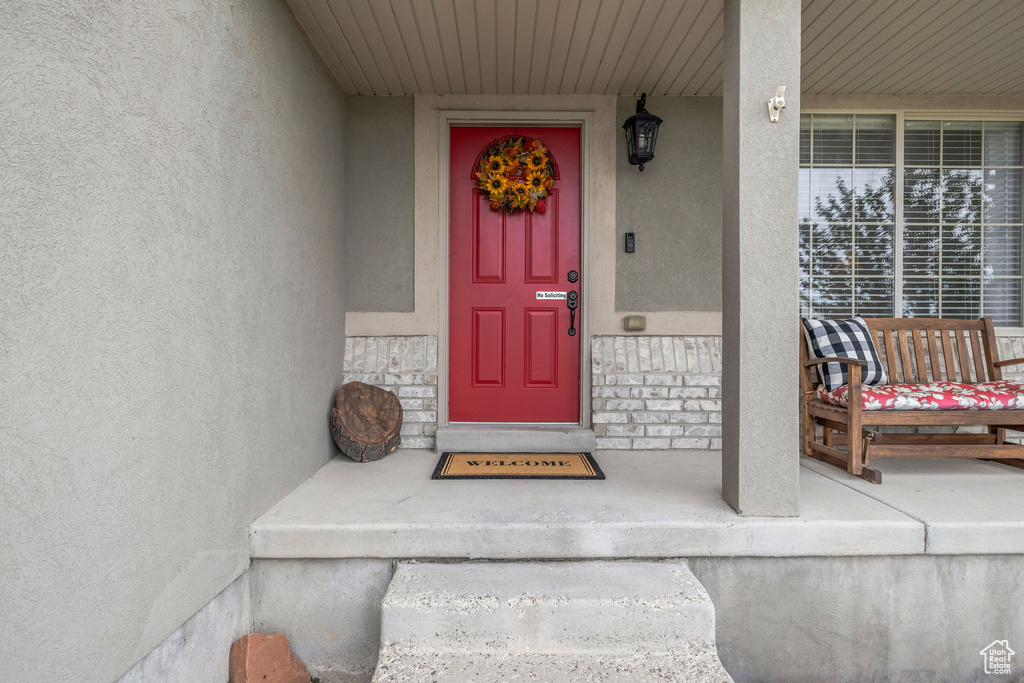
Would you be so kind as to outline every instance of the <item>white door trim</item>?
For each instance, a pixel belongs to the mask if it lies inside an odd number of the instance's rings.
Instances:
[[[581,347],[579,426],[590,428],[591,362],[591,340],[590,333],[592,278],[589,242],[592,210],[591,139],[594,123],[594,111],[517,111],[439,110],[438,115],[438,238],[438,311],[439,315],[438,336],[438,428],[449,426],[448,413],[449,378],[448,371],[449,293],[449,179],[450,128],[459,125],[490,126],[579,127],[581,132],[581,257],[583,275],[580,330],[579,336]]]

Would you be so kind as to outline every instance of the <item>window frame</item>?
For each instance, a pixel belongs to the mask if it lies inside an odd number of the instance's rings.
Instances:
[[[894,198],[894,238],[895,246],[893,259],[894,277],[893,287],[894,295],[893,316],[902,318],[902,308],[894,303],[900,301],[903,287],[903,206],[904,150],[905,122],[914,120],[935,121],[955,120],[960,121],[1005,121],[1024,122],[1024,111],[1013,110],[969,111],[895,108],[823,107],[809,107],[800,109],[800,114],[843,115],[883,115],[896,116],[896,146],[895,183],[898,196]],[[1024,327],[995,327],[997,336],[1024,336]],[[1024,271],[1024,248],[1020,257]],[[1024,314],[1024,300],[1022,300],[1022,314]]]

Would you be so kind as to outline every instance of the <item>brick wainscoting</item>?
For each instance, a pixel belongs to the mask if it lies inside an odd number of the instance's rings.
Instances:
[[[721,336],[597,336],[592,338],[592,413],[598,448],[640,450],[676,448],[721,449]],[[437,417],[437,339],[433,336],[347,337],[343,382],[358,380],[388,389],[398,396],[404,408],[403,445],[410,448],[434,448]],[[1024,357],[1024,337],[998,337],[1000,357],[1006,359]],[[1005,378],[1024,381],[1024,366],[1004,368]],[[927,431],[951,431],[946,428],[932,428]]]
[[[699,449],[721,449],[721,338],[716,336],[695,337],[691,336],[597,336],[592,339],[592,408],[598,448],[643,450],[676,448]]]
[[[409,448],[434,448],[437,423],[437,338],[433,336],[376,336],[372,337],[350,337],[346,339],[343,382],[359,381],[386,389],[397,395],[403,407],[402,446]]]
[[[1018,358],[1024,358],[1024,337],[1011,336],[1005,336],[997,339],[998,350],[1000,359],[1006,360]],[[1002,374],[1004,379],[1024,382],[1024,365],[1018,366],[1007,366],[1002,369]],[[1024,439],[1011,432],[1008,441],[1019,443],[1024,443]]]
[[[1018,358],[1024,358],[1024,337],[1010,336],[1004,336],[997,339],[1000,359],[1006,360]],[[1003,368],[1003,377],[1006,379],[1011,379],[1015,381],[1024,381],[1024,365],[1018,366],[1008,366]]]
[[[598,336],[592,339],[593,419],[598,448],[646,450],[650,449],[687,448],[719,449],[721,445],[721,337]],[[390,390],[398,396],[404,408],[403,446],[411,448],[434,448],[437,416],[437,339],[433,336],[347,337],[343,381],[360,381]]]

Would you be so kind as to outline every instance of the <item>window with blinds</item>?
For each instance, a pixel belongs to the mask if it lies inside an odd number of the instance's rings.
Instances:
[[[858,313],[866,316],[887,317],[892,315],[894,296],[895,230],[893,191],[896,166],[896,122],[893,116],[833,115],[804,115],[801,120],[800,218],[800,275],[802,308],[813,317],[840,317]]]
[[[850,315],[967,318],[990,316],[998,326],[1022,327],[1022,126],[1021,122],[906,120],[899,132],[895,115],[829,115],[810,114],[801,116],[800,181],[800,314],[812,317],[837,317]],[[896,182],[900,149],[902,153],[902,179]]]

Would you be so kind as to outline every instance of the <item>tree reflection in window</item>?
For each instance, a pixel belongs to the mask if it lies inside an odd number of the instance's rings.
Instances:
[[[895,118],[890,116],[814,115],[802,118],[800,246],[801,314],[816,317],[850,316],[854,313],[871,316],[893,316],[895,253],[894,206],[895,150]]]
[[[1017,122],[907,121],[904,130],[904,179],[897,193],[895,116],[805,115],[801,120],[800,221],[800,288],[802,314],[817,317],[847,316],[856,313],[869,316],[891,315],[966,318],[989,315],[1001,326],[1021,326],[1021,124]],[[897,201],[902,203],[902,231],[894,231]]]
[[[908,316],[963,318],[992,317],[998,326],[1021,326],[1021,123],[1010,122],[952,121],[907,121],[904,128],[904,195],[902,314]]]

